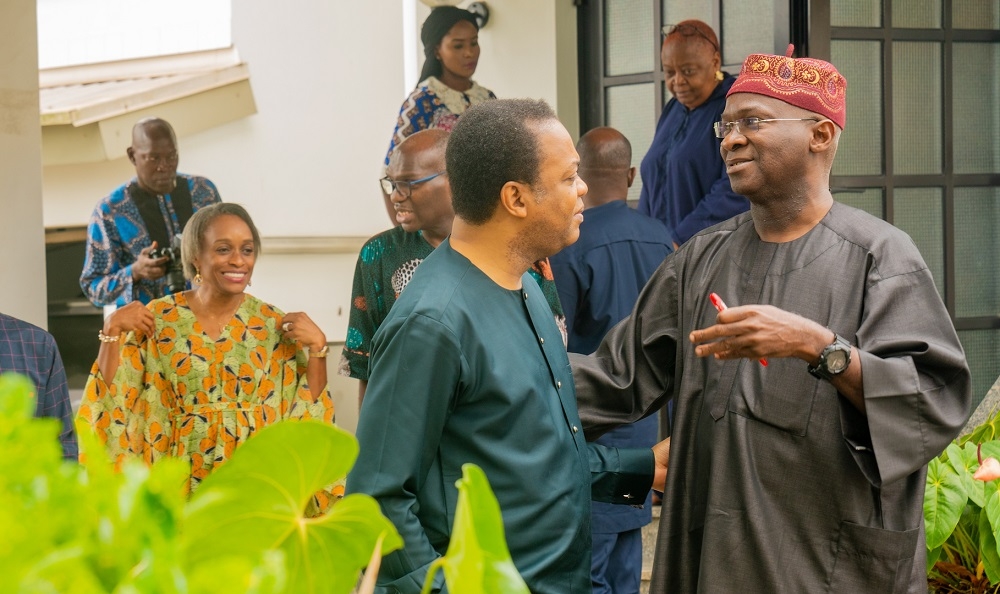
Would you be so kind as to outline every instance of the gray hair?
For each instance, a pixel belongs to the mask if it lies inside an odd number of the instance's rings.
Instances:
[[[247,211],[239,204],[222,202],[202,208],[195,212],[186,225],[183,233],[181,251],[184,274],[187,279],[193,279],[197,272],[193,262],[196,258],[200,256],[202,243],[207,229],[212,222],[217,218],[224,215],[233,215],[238,217],[246,223],[252,234],[253,238],[255,255],[259,255],[261,251],[261,242],[259,233]]]

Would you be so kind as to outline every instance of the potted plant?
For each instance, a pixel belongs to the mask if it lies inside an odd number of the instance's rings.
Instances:
[[[1000,410],[994,409],[988,418],[971,432],[956,439],[943,453],[928,464],[924,509],[926,540],[928,549],[927,564],[929,586],[932,592],[943,594],[958,593],[1000,593],[1000,556],[997,545],[1000,534],[1000,461]]]

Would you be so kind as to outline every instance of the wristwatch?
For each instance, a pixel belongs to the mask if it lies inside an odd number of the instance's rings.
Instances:
[[[840,336],[835,334],[835,339],[833,343],[824,348],[820,355],[818,363],[814,366],[808,366],[808,372],[818,379],[829,380],[834,376],[843,372],[849,367],[851,356],[851,347],[850,343]]]

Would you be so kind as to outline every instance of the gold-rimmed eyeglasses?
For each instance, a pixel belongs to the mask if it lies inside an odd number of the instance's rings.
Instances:
[[[810,121],[817,122],[822,120],[815,118],[775,118],[763,119],[756,117],[748,117],[728,122],[720,121],[714,123],[714,128],[715,136],[720,139],[726,138],[731,132],[744,133],[748,131],[755,132],[759,131],[760,124],[768,122],[789,121]]]

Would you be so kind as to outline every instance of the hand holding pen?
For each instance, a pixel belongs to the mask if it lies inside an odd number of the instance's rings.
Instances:
[[[727,309],[727,306],[721,298],[716,293],[712,292],[709,296],[710,300],[719,313]],[[766,367],[768,364],[766,358],[760,358],[759,362],[762,366]]]

